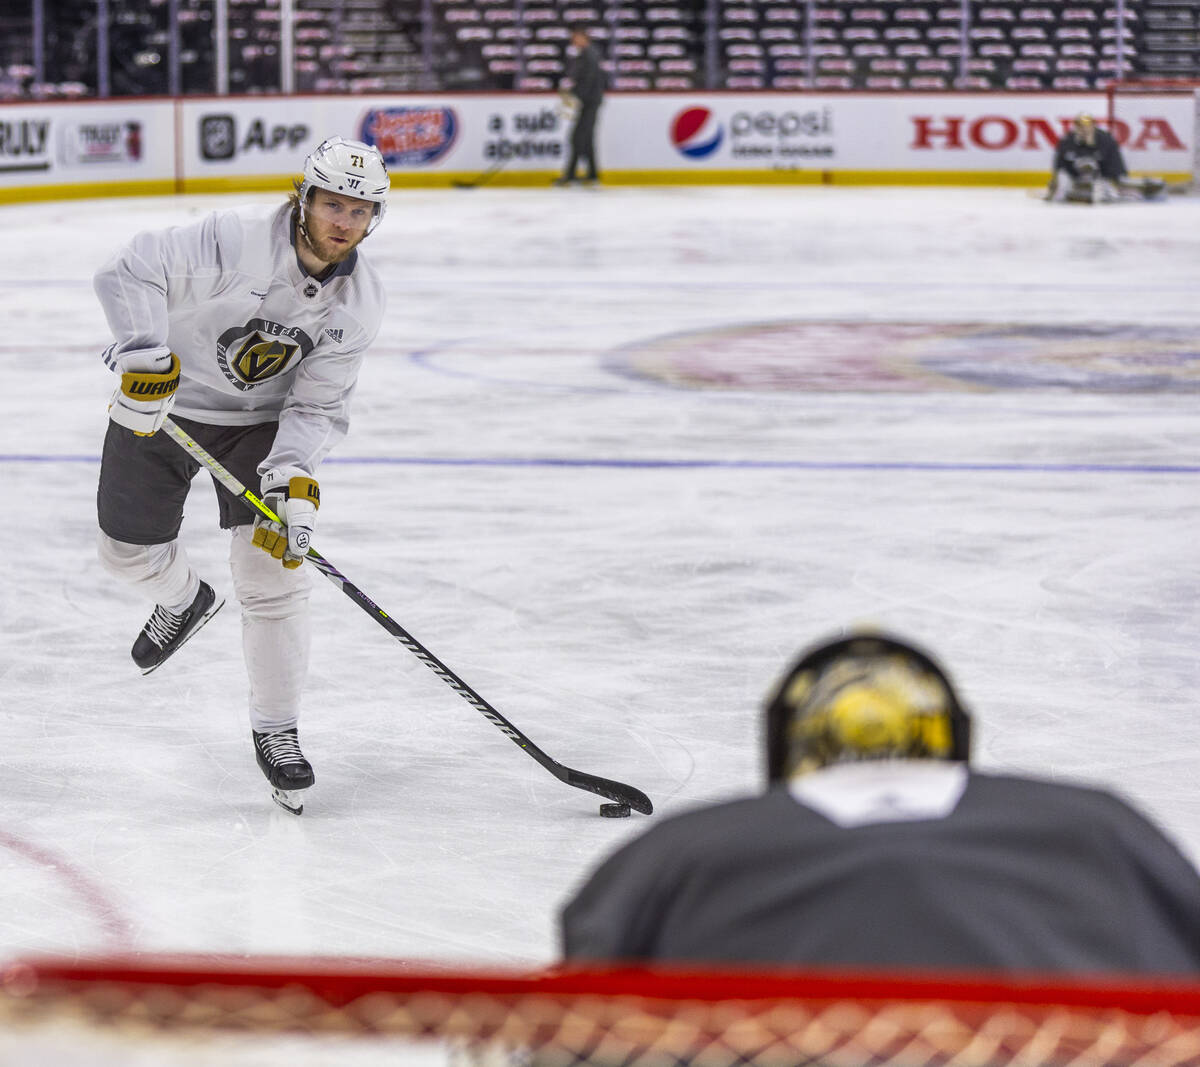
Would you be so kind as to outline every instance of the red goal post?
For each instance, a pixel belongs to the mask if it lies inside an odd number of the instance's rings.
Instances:
[[[138,1064],[305,1065],[448,1067],[561,1067],[583,1064],[611,1067],[796,1067],[801,1063],[837,1067],[1021,1064],[1083,1067],[1200,1064],[1200,982],[894,975],[873,973],[595,969],[530,973],[439,969],[434,966],[303,960],[220,963],[213,958],[139,958],[85,961],[27,960],[5,965],[0,1003],[0,1062],[9,1067],[85,1062],[91,1067]]]
[[[1191,192],[1200,189],[1200,78],[1160,77],[1140,77],[1125,79],[1115,79],[1107,84],[1105,89],[1107,105],[1106,119],[1109,130],[1116,131],[1120,123],[1127,122],[1132,99],[1145,96],[1176,97],[1186,96],[1190,102],[1191,123],[1188,130],[1191,140],[1188,160],[1192,179]]]

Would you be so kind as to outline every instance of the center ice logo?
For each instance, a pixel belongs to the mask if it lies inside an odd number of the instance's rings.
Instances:
[[[680,112],[674,119],[671,126],[671,140],[673,145],[681,154],[694,159],[703,159],[714,153],[721,144],[724,134],[723,128],[711,110],[704,107],[691,107]]]

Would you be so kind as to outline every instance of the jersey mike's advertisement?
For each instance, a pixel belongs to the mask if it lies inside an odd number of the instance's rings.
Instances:
[[[595,134],[602,180],[613,183],[764,182],[1042,184],[1048,179],[1055,146],[1081,111],[1112,127],[1130,170],[1184,179],[1193,170],[1195,106],[1191,93],[1123,94],[1109,124],[1107,99],[1102,94],[611,93],[601,106]],[[487,174],[493,184],[543,184],[560,172],[569,148],[573,114],[564,101],[554,94],[433,94],[416,96],[210,97],[179,100],[0,105],[0,200],[152,192],[188,192],[281,189],[296,175],[315,141],[333,129],[378,147],[397,185],[447,185]]]

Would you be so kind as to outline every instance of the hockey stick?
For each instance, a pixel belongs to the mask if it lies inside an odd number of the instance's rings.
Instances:
[[[469,189],[476,188],[484,184],[507,165],[512,158],[511,154],[498,159],[490,168],[469,180],[451,180],[452,187],[460,189]]]
[[[511,740],[559,780],[571,786],[590,792],[647,815],[653,813],[653,806],[646,794],[632,786],[569,768],[548,756],[522,732],[439,660],[314,549],[310,547],[306,559],[381,626]],[[185,451],[209,470],[226,489],[264,517],[276,522],[281,521],[257,495],[247,488],[196,441],[168,417],[162,427]],[[623,815],[629,812],[611,811],[607,814]],[[606,804],[600,810],[605,813]]]

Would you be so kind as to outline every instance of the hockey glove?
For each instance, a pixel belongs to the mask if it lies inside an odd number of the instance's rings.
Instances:
[[[296,466],[271,469],[262,477],[262,494],[265,505],[280,518],[281,522],[274,522],[262,516],[256,518],[252,542],[274,558],[280,560],[285,568],[292,569],[299,567],[308,551],[319,505],[319,487],[317,481]]]
[[[122,373],[120,385],[114,393],[109,405],[109,416],[112,421],[130,430],[138,436],[153,436],[161,427],[173,404],[180,379],[180,361],[176,355],[169,353],[169,369],[160,372],[149,370],[130,370]]]

